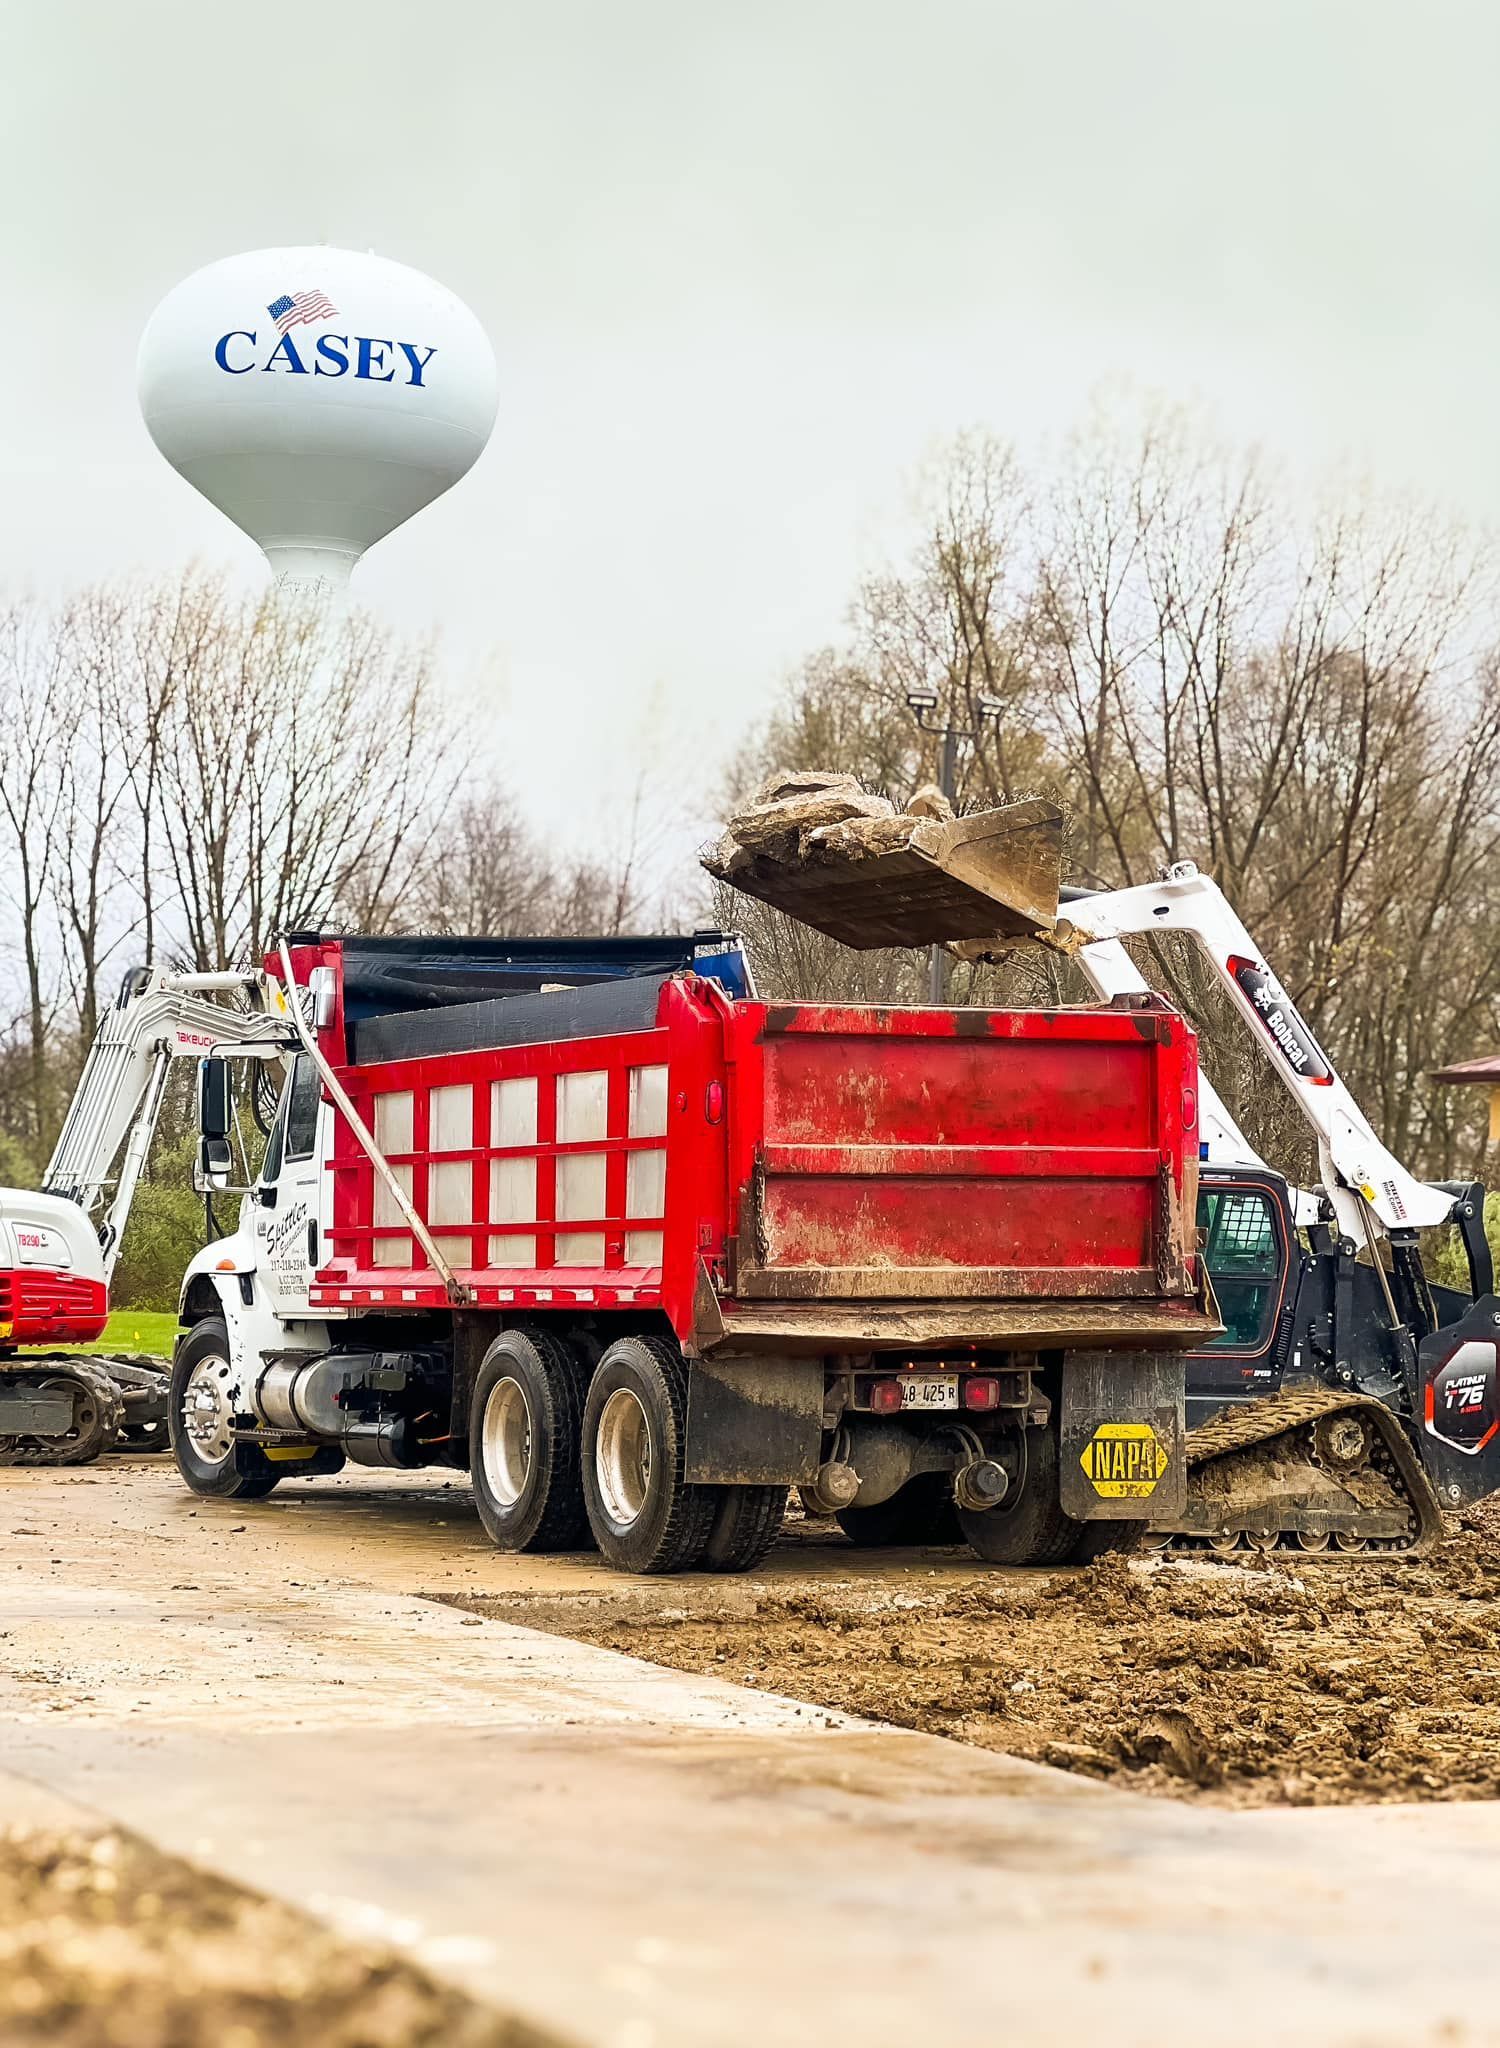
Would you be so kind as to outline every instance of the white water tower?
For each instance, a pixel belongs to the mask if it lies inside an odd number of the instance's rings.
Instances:
[[[213,263],[181,282],[159,305],[143,333],[138,366],[140,402],[149,433],[170,464],[263,548],[279,585],[322,584],[339,590],[364,551],[456,483],[476,461],[490,434],[496,411],[496,367],[489,341],[474,315],[455,295],[414,269],[373,255],[317,246],[256,251]]]

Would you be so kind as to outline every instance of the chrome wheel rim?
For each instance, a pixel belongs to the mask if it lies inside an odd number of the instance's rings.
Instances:
[[[233,1420],[238,1401],[238,1387],[229,1360],[221,1354],[207,1354],[194,1364],[182,1397],[181,1414],[185,1434],[196,1456],[206,1465],[222,1465],[234,1447]]]
[[[523,1495],[531,1473],[533,1438],[531,1415],[524,1388],[516,1379],[508,1376],[496,1382],[486,1401],[482,1427],[482,1460],[486,1482],[496,1502],[505,1508],[513,1507]]]
[[[625,1529],[634,1524],[644,1509],[649,1492],[652,1467],[652,1446],[649,1422],[643,1404],[630,1388],[620,1387],[610,1394],[600,1415],[596,1436],[595,1469],[601,1500],[612,1523]]]

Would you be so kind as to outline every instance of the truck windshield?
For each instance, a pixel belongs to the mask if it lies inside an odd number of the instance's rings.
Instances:
[[[1268,1345],[1281,1296],[1282,1244],[1273,1205],[1265,1191],[1248,1187],[1218,1187],[1200,1189],[1197,1218],[1203,1252],[1226,1331],[1212,1341],[1212,1347],[1256,1351]]]

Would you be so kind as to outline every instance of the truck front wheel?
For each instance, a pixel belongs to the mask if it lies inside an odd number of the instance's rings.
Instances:
[[[245,1405],[237,1374],[231,1364],[227,1328],[222,1318],[212,1317],[199,1322],[177,1343],[171,1370],[168,1421],[172,1450],[181,1475],[192,1491],[207,1497],[254,1499],[268,1495],[281,1475],[256,1445],[234,1442],[234,1417]]]
[[[616,1342],[603,1354],[590,1385],[583,1418],[582,1480],[588,1518],[602,1555],[615,1567],[633,1573],[667,1573],[689,1569],[702,1557],[719,1503],[716,1488],[683,1482],[688,1369],[675,1346],[659,1338],[627,1337]]]
[[[506,1331],[489,1346],[476,1378],[471,1405],[469,1438],[471,1476],[476,1507],[484,1530],[498,1550],[539,1552],[587,1549],[590,1538],[578,1465],[585,1373],[568,1346],[545,1332]]]

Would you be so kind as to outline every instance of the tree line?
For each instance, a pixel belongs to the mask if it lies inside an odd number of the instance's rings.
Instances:
[[[642,910],[641,858],[632,844],[589,858],[549,850],[484,764],[471,722],[438,683],[432,648],[408,643],[359,613],[337,617],[322,606],[243,596],[197,573],[156,586],[107,585],[55,600],[25,595],[0,609],[0,894],[7,911],[1,948],[11,1011],[0,1031],[0,1181],[32,1182],[44,1163],[97,1021],[126,969],[144,960],[196,969],[256,963],[273,934],[296,928],[504,933],[622,931]]]
[[[1495,564],[1485,545],[1431,517],[1355,503],[1299,516],[1248,457],[1215,450],[1174,415],[1129,428],[1104,418],[1080,432],[1061,463],[1037,474],[994,437],[967,435],[949,447],[929,478],[920,526],[905,560],[859,584],[842,641],[810,655],[734,772],[732,796],[776,768],[841,767],[899,800],[937,775],[940,739],[919,727],[908,699],[935,698],[927,726],[956,728],[959,808],[1042,794],[1064,809],[1067,878],[1092,888],[1144,882],[1186,859],[1215,876],[1393,1151],[1432,1177],[1482,1172],[1485,1142],[1481,1092],[1433,1087],[1429,1072],[1500,1042],[1500,662],[1494,633]],[[1199,1028],[1205,1065],[1253,1141],[1278,1164],[1310,1172],[1308,1135],[1221,992],[1187,947],[1132,945],[1153,984],[1175,995]],[[763,906],[723,896],[720,911],[745,926],[770,993],[921,1001],[927,975],[920,955],[849,953]],[[1067,963],[1035,953],[954,973],[954,1000],[1083,1000],[1086,986]]]

